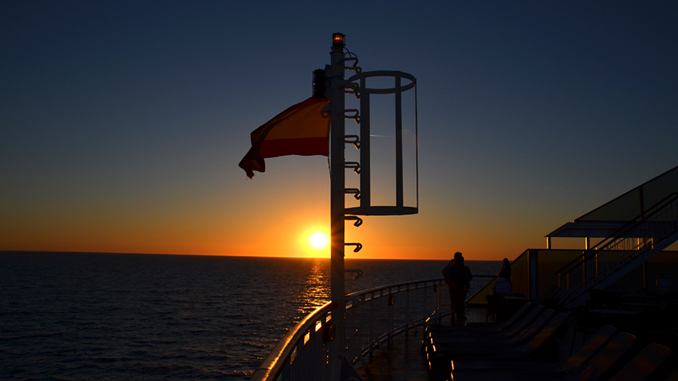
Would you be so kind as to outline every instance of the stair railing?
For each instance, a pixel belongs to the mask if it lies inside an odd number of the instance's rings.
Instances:
[[[572,296],[592,287],[600,281],[642,254],[653,250],[660,243],[678,230],[678,193],[672,193],[647,211],[631,221],[612,235],[593,248],[585,252],[581,258],[572,262],[557,273],[559,287],[568,291],[568,295]]]

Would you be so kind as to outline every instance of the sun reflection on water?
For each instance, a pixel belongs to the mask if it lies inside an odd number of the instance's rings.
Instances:
[[[312,264],[303,288],[294,302],[298,305],[297,310],[300,314],[306,315],[329,301],[329,275],[326,261],[319,259],[312,259]]]

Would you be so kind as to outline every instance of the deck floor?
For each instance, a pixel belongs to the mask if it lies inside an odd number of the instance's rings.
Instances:
[[[376,349],[370,354],[365,357],[368,366],[368,370],[362,364],[356,364],[356,369],[364,380],[375,381],[429,381],[429,375],[426,362],[422,354],[422,348],[423,328],[395,336],[391,345],[384,345],[383,349]]]
[[[370,381],[429,381],[429,374],[426,361],[422,352],[423,332],[423,326],[408,332],[395,336],[390,345],[383,345],[383,349],[377,348],[365,357],[367,368],[358,362],[355,367],[363,380]],[[470,322],[485,322],[486,310],[482,308],[467,309],[467,316]],[[446,318],[442,322],[450,325],[450,319]]]

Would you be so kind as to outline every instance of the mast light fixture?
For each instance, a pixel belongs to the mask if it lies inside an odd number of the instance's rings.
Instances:
[[[333,34],[332,43],[332,49],[342,51],[345,46],[345,35],[341,33],[335,33]]]

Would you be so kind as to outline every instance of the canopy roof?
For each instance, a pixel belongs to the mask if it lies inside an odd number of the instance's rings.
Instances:
[[[633,220],[673,193],[678,193],[678,166],[598,207],[571,222],[567,223],[550,233],[545,237],[608,237],[628,222]]]

